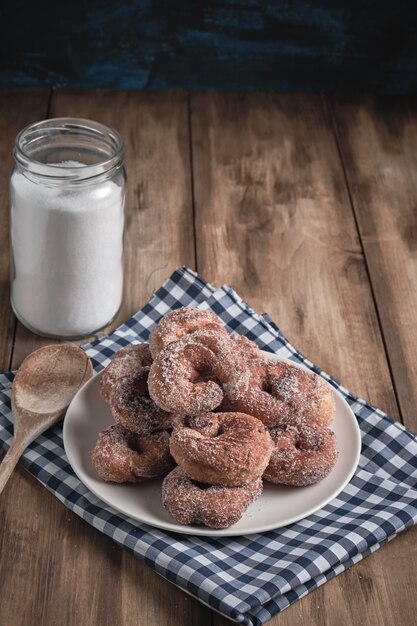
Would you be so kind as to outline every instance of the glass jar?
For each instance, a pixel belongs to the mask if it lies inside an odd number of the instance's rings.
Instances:
[[[13,309],[18,319],[33,332],[48,337],[76,338],[90,335],[111,322],[120,307],[123,288],[123,251],[124,207],[126,180],[124,165],[124,149],[121,137],[115,130],[93,121],[74,118],[58,118],[38,122],[23,129],[16,138],[14,151],[15,165],[10,182],[11,282],[11,300]]]

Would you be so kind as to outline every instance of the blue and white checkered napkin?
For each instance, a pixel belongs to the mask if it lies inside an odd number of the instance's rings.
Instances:
[[[260,625],[301,597],[362,559],[417,521],[417,438],[379,410],[353,396],[330,377],[320,372],[342,393],[357,417],[362,435],[362,453],[357,471],[343,492],[321,510],[301,521],[277,530],[255,535],[225,538],[199,537],[165,532],[124,518],[89,492],[73,473],[64,452],[61,425],[54,427],[30,446],[22,460],[25,467],[70,509],[96,528],[108,535],[167,579],[212,608],[243,624]],[[97,372],[107,365],[115,352],[128,343],[146,340],[152,327],[162,315],[179,306],[196,306],[214,311],[230,329],[255,340],[260,347],[320,371],[294,349],[266,315],[257,315],[229,286],[215,290],[189,269],[176,270],[140,312],[110,335],[85,347]],[[0,444],[7,449],[12,439],[10,396],[13,373],[0,375]]]

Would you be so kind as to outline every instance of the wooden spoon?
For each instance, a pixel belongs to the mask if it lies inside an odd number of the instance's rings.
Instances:
[[[75,394],[82,385],[92,376],[92,367],[89,357],[81,348],[71,344],[56,344],[41,348],[32,353],[24,360],[15,377],[12,387],[12,408],[14,423],[14,440],[0,466],[0,493],[1,493],[16,464],[27,446],[62,417]]]

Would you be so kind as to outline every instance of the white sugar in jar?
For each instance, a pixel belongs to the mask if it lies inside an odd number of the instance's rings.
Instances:
[[[43,336],[73,338],[91,335],[112,321],[121,304],[123,287],[123,244],[125,187],[124,154],[123,142],[116,131],[96,122],[73,118],[59,118],[39,122],[23,129],[17,137],[14,152],[16,165],[12,173],[10,186],[11,236],[11,303],[16,316],[27,328]]]

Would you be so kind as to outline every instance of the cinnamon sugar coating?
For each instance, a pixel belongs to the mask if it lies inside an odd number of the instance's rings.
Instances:
[[[198,330],[213,330],[226,333],[221,321],[215,314],[210,311],[205,311],[189,307],[182,307],[167,314],[161,319],[149,337],[149,344],[151,353],[154,359],[161,350],[171,343],[177,341],[187,334],[193,333]]]
[[[163,480],[162,495],[163,505],[178,523],[186,525],[195,524],[217,529],[227,528],[239,521],[246,510],[262,493],[262,481],[259,477],[245,486],[229,487],[215,485],[207,486],[200,485],[191,479],[182,468],[177,467]]]
[[[251,413],[247,410],[241,410],[239,403],[230,399],[228,396],[232,396],[235,398],[242,395],[250,394],[253,388],[262,388],[264,383],[268,361],[262,352],[254,342],[243,336],[233,332],[230,337],[239,351],[249,371],[249,384],[246,390],[241,388],[238,382],[227,395],[225,395],[218,410],[226,412],[240,411],[244,413]]]
[[[131,482],[141,482],[149,478],[165,475],[176,465],[169,451],[169,434],[166,430],[141,437],[117,424],[113,424],[100,433],[98,440],[91,457],[94,466],[99,476],[104,480],[118,483]]]
[[[156,405],[150,397],[147,382],[152,359],[147,343],[120,349],[103,373],[100,382],[100,389],[103,397],[109,405],[115,421],[131,431],[143,436],[147,435],[155,431],[170,428],[172,424],[172,416]]]
[[[259,367],[264,370],[267,363],[264,355],[255,342],[240,334],[234,332],[229,336],[236,344],[240,349],[244,358],[250,365]]]
[[[329,425],[334,416],[335,404],[332,388],[323,378],[312,372],[304,370],[289,363],[265,359],[266,366],[262,369],[259,363],[255,362],[251,370],[251,382],[249,392],[245,384],[240,387],[238,383],[233,387],[222,407],[247,413],[256,417],[270,428],[287,424],[298,423],[301,418],[309,423],[317,423],[323,426]]]
[[[100,381],[100,388],[101,394],[105,401],[109,403],[112,393],[122,378],[127,377],[136,372],[141,372],[144,367],[148,367],[152,364],[152,359],[148,344],[144,343],[121,348],[113,357],[111,363],[107,366],[102,375]]]
[[[334,415],[335,405],[333,390],[322,377],[293,365],[266,358],[255,343],[235,333],[229,335],[214,313],[183,307],[165,316],[151,334],[149,343],[121,349],[102,375],[100,384],[102,396],[110,406],[116,424],[101,433],[92,455],[93,464],[103,480],[118,482],[140,482],[146,478],[165,474],[178,464],[164,480],[162,492],[163,504],[177,522],[184,524],[202,524],[212,528],[227,528],[238,521],[246,509],[262,492],[262,478],[274,483],[297,486],[311,485],[321,480],[334,468],[338,455],[335,434],[327,428]]]
[[[149,392],[155,403],[166,411],[194,415],[212,410],[220,405],[224,396],[233,393],[234,385],[238,383],[240,389],[249,389],[250,371],[240,351],[227,333],[210,330],[200,330],[184,336],[179,340],[168,345],[158,354],[150,368],[148,383]]]
[[[170,451],[175,460],[193,480],[203,483],[216,484],[226,486],[237,486],[247,484],[261,476],[269,462],[272,450],[272,442],[268,432],[264,425],[254,417],[238,413],[208,413],[200,416],[190,418],[186,417],[179,421],[175,421],[175,427],[170,440]]]
[[[336,462],[338,454],[335,435],[330,429],[322,427],[316,424],[308,424],[301,422],[297,425],[291,425],[270,429],[270,434],[273,441],[273,449],[270,461],[262,477],[273,483],[296,486],[305,486],[317,483],[325,478],[333,468]]]

